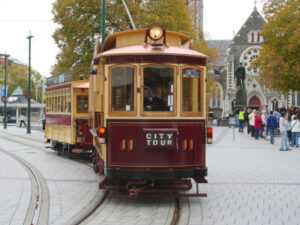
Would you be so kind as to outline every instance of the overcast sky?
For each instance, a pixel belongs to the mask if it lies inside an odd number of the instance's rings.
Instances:
[[[32,68],[46,76],[50,75],[51,66],[55,63],[55,56],[59,52],[53,40],[52,35],[57,25],[52,22],[52,4],[56,0],[0,0],[0,54],[5,52],[15,58],[27,64],[28,62],[28,39],[26,39],[30,32],[34,37],[32,40],[32,58],[31,62]],[[207,39],[232,39],[234,32],[236,33],[240,28],[254,9],[254,0],[204,0],[204,32]],[[262,3],[258,0],[257,7],[258,11],[262,14]]]

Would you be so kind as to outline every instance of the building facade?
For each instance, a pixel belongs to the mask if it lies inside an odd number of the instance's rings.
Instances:
[[[251,14],[232,40],[206,41],[210,47],[216,47],[219,49],[221,61],[218,65],[213,65],[214,70],[211,70],[212,75],[216,82],[217,89],[211,98],[210,106],[216,117],[221,116],[226,117],[233,113],[235,106],[236,96],[237,90],[235,72],[238,66],[242,64],[246,71],[246,79],[244,80],[246,88],[247,98],[247,105],[251,108],[258,108],[267,105],[270,110],[275,110],[283,105],[288,107],[295,106],[300,106],[299,93],[291,93],[287,95],[268,90],[258,82],[259,76],[259,70],[253,69],[250,64],[258,57],[264,41],[262,36],[258,33],[262,31],[265,20],[257,10],[256,6]]]
[[[186,0],[186,3],[190,10],[191,10],[192,14],[192,18],[194,27],[197,33],[196,35],[198,39],[202,39],[203,37],[203,0]]]

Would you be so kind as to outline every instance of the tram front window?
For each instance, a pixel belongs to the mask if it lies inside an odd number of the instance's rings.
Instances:
[[[113,68],[112,71],[112,76],[111,83],[112,87],[111,104],[111,111],[134,111],[134,69],[130,67],[119,67],[117,68]]]
[[[150,67],[144,68],[144,76],[143,78],[144,82],[143,86],[144,88],[143,99],[144,111],[164,111],[173,112],[174,108],[174,69],[169,67],[161,66],[154,66]]]

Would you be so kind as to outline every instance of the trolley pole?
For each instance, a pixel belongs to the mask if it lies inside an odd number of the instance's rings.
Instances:
[[[106,36],[105,38],[105,27],[106,29],[105,25],[106,11],[105,4],[106,6],[105,1],[106,0],[102,0],[102,33],[101,37],[102,35],[101,46],[101,50],[102,50]]]
[[[4,99],[4,116],[3,123],[4,127],[2,128],[7,129],[7,95],[8,97],[7,88],[7,60],[9,56],[9,55],[5,53],[6,54],[0,54],[0,56],[4,56],[5,60],[4,61],[4,94],[5,92]]]
[[[31,85],[31,54],[31,38],[33,38],[33,34],[32,36],[29,32],[29,36],[27,38],[29,41],[29,56],[28,73],[28,99],[27,116],[27,134],[30,134],[31,132],[30,113],[31,115],[31,103],[30,105],[31,99],[31,89],[30,91]]]

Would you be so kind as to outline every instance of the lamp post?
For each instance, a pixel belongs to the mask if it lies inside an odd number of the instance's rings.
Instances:
[[[4,69],[4,90],[5,94],[4,99],[5,99],[4,104],[4,117],[3,121],[4,127],[2,128],[6,129],[7,127],[7,94],[8,96],[7,89],[7,59],[9,56],[9,55],[5,53],[6,54],[0,54],[0,56],[4,56],[5,60],[4,61],[5,66],[4,64],[5,71]]]
[[[28,73],[28,99],[27,116],[28,121],[27,124],[27,134],[30,134],[31,132],[30,116],[31,112],[31,106],[30,104],[31,100],[31,96],[30,98],[31,94],[30,90],[31,84],[30,85],[31,77],[31,38],[33,38],[33,34],[32,36],[29,32],[29,36],[27,38],[29,41],[29,56]]]

